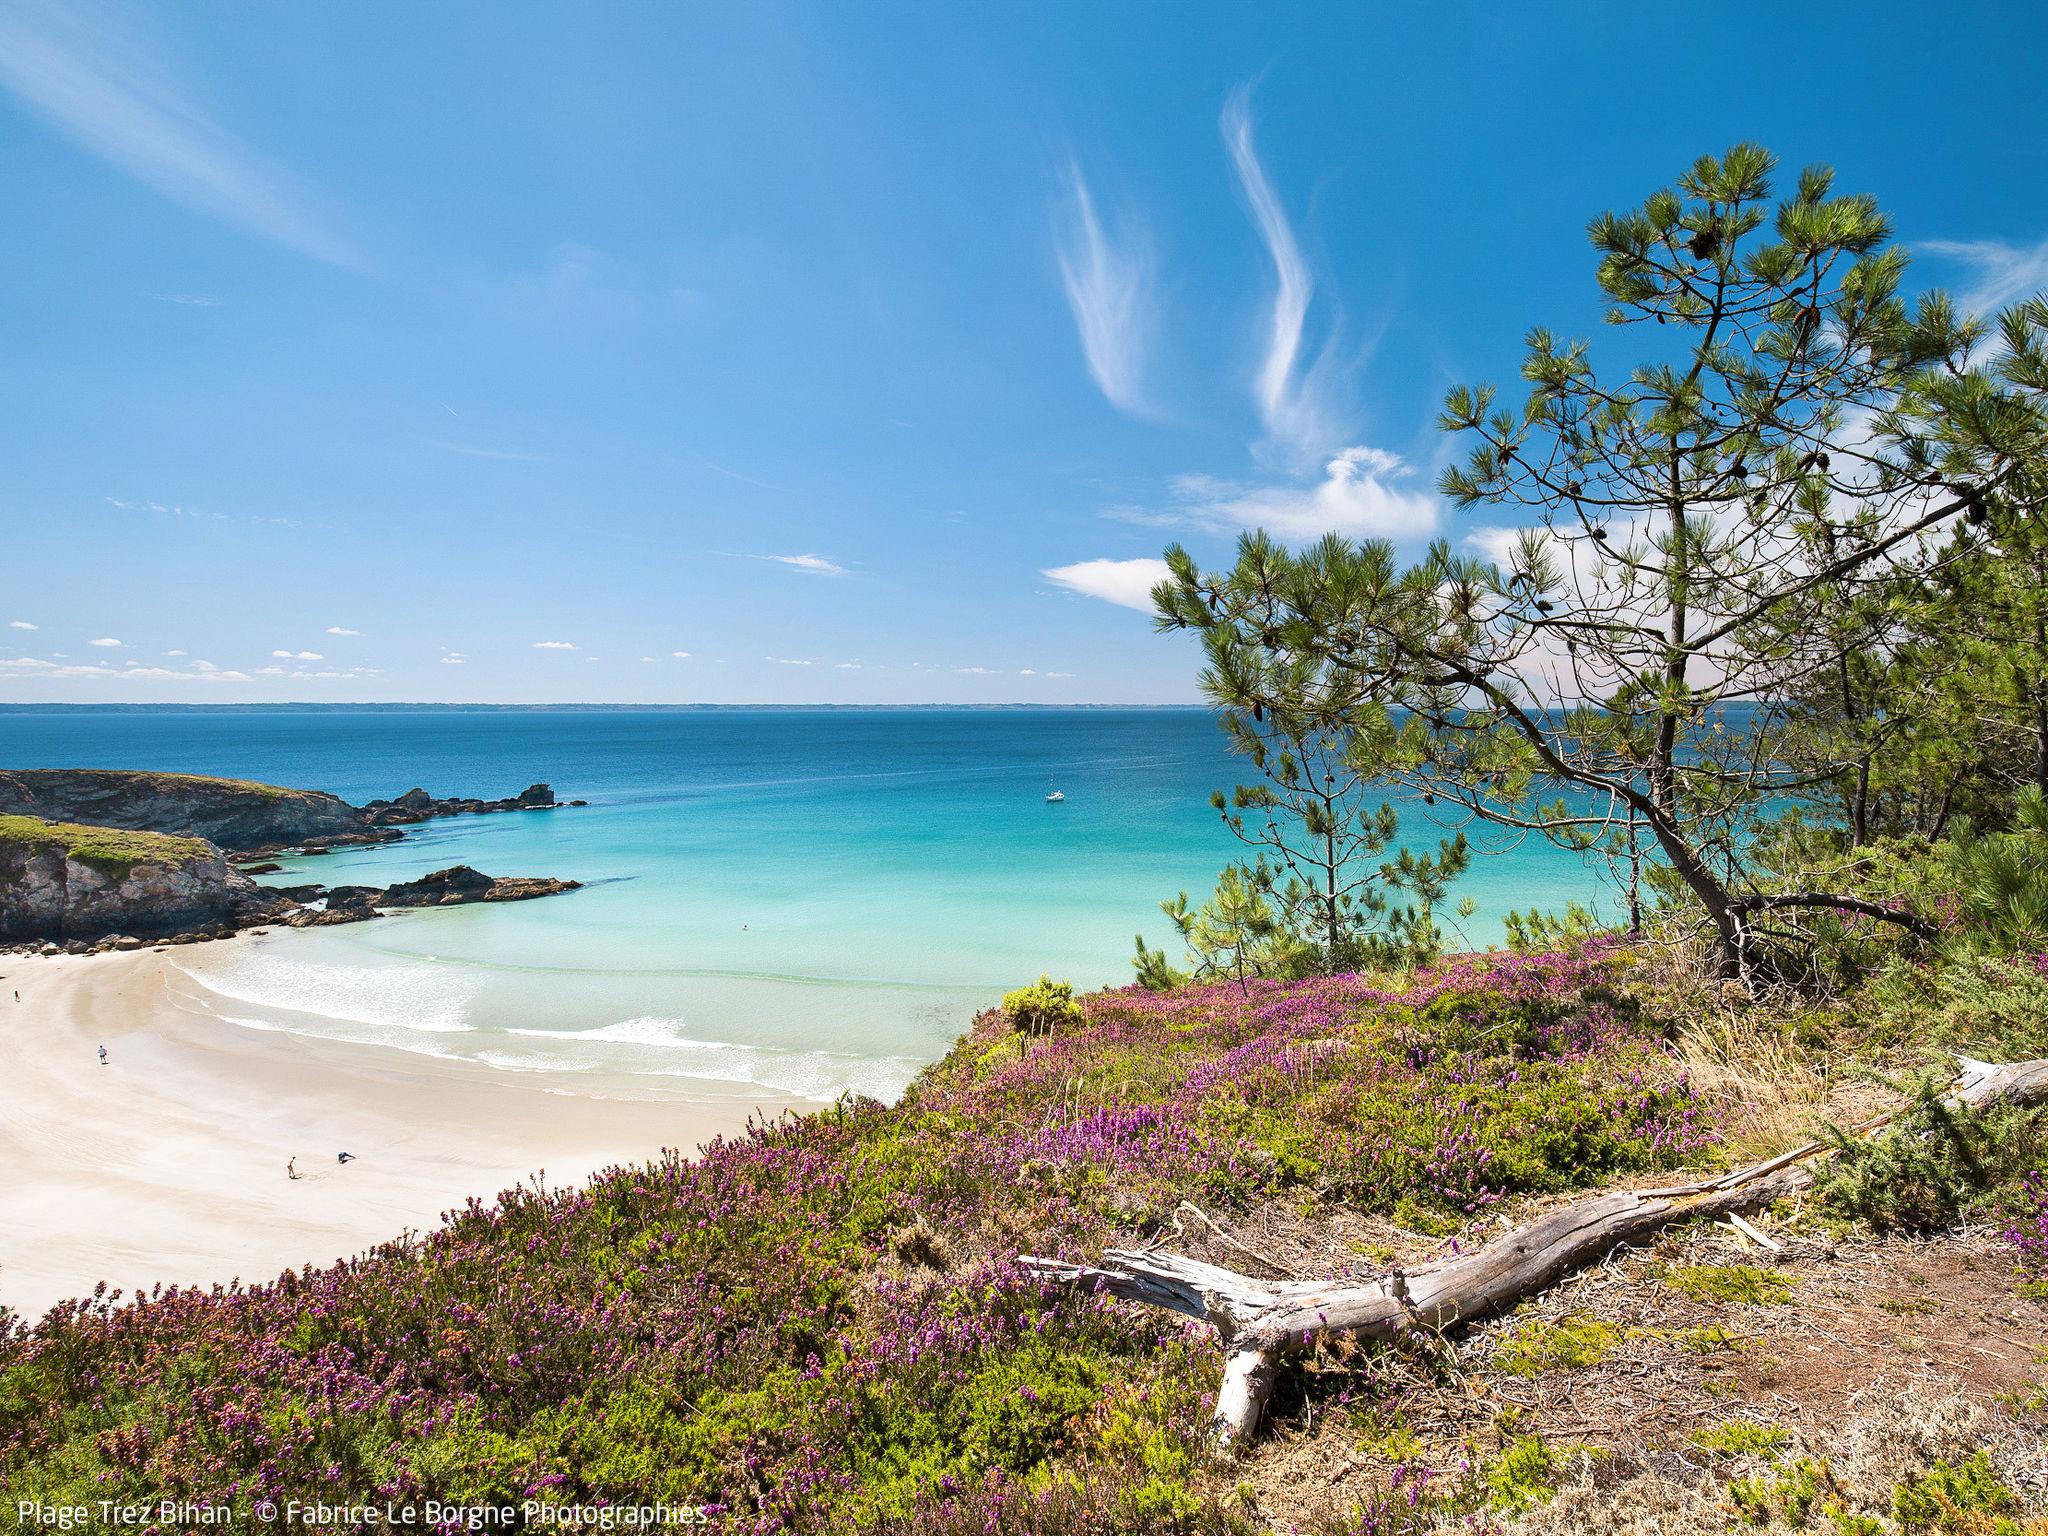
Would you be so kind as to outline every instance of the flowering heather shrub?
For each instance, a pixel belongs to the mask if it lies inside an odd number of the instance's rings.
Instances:
[[[2006,1211],[2009,1223],[2001,1235],[2013,1247],[2018,1266],[2030,1292],[2048,1300],[2048,1172],[2036,1170],[2022,1176],[2017,1194]]]
[[[1451,1226],[1509,1192],[1558,1189],[1682,1161],[1712,1138],[1660,1035],[1615,986],[1611,961],[1592,954],[1459,961],[1401,988],[1355,978],[1095,996],[1049,1037],[1021,1036],[992,1013],[894,1109],[859,1101],[716,1144],[701,1158],[611,1170],[575,1191],[521,1187],[451,1213],[440,1231],[251,1288],[97,1293],[32,1325],[0,1321],[0,1483],[14,1499],[186,1498],[494,1502],[644,1498],[714,1506],[721,1531],[1234,1531],[1242,1521],[1197,1467],[1219,1356],[1201,1327],[1047,1287],[1016,1268],[1020,1250],[1088,1252],[1130,1234],[1135,1216],[1193,1198],[1216,1210],[1303,1188]]]

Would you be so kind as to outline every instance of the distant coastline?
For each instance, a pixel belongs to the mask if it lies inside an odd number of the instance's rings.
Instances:
[[[995,703],[556,703],[352,702],[290,701],[231,703],[209,702],[0,702],[0,715],[67,714],[200,714],[233,715],[289,713],[478,713],[616,713],[661,714],[683,713],[924,712],[971,713],[1012,712],[1128,711],[1214,713],[1210,706],[1197,704],[999,702]]]

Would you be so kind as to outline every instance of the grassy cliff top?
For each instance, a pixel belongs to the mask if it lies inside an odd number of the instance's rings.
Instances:
[[[168,792],[207,786],[225,792],[255,795],[270,799],[294,799],[323,800],[331,798],[322,792],[298,789],[242,779],[161,771],[113,769],[26,769],[10,771],[11,776],[32,783],[41,780],[118,780],[135,788]]]
[[[0,848],[15,846],[34,852],[52,848],[62,851],[67,858],[114,877],[125,878],[135,867],[145,864],[175,864],[214,856],[216,851],[209,843],[197,838],[57,822],[19,815],[0,815]]]

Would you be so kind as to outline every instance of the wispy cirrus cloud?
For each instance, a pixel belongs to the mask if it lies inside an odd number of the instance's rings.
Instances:
[[[323,262],[356,271],[365,269],[361,256],[313,211],[307,198],[280,169],[212,120],[199,94],[181,79],[174,54],[140,12],[110,7],[85,12],[38,0],[18,0],[0,10],[0,87],[55,131],[173,201]]]
[[[1228,97],[1220,117],[1220,129],[1243,194],[1275,272],[1263,355],[1254,377],[1254,397],[1268,436],[1298,455],[1317,455],[1343,439],[1333,427],[1333,412],[1326,398],[1331,354],[1327,349],[1314,362],[1304,365],[1302,359],[1314,279],[1286,213],[1257,154],[1248,88],[1242,87]]]
[[[496,461],[538,463],[554,462],[552,456],[528,451],[467,443],[426,436],[417,436],[414,440],[422,445],[461,456]]]
[[[578,648],[575,643],[556,640],[550,640],[532,643],[532,648],[545,650],[568,651],[573,651]]]
[[[327,627],[325,633],[336,636],[349,637],[358,637],[361,632],[356,629],[337,625]]]
[[[1068,161],[1066,202],[1057,239],[1057,257],[1065,294],[1077,328],[1088,370],[1106,399],[1119,410],[1138,415],[1149,414],[1143,387],[1151,329],[1151,261],[1138,237],[1113,240],[1103,227],[1093,194],[1077,163]]]
[[[810,574],[818,575],[839,576],[849,573],[844,566],[817,554],[795,554],[791,555],[768,555],[755,557]]]
[[[8,628],[26,631],[34,631],[39,629],[38,625],[32,622],[20,619],[9,620]]]
[[[1971,282],[1957,295],[1964,309],[1987,317],[2006,306],[2048,289],[2048,238],[2032,246],[2019,246],[1999,241],[1964,241],[1932,240],[1915,242],[1914,249],[1964,266],[1974,275]]]
[[[1115,559],[1099,558],[1041,570],[1043,577],[1068,590],[1139,611],[1151,612],[1150,590],[1170,575],[1165,560],[1155,558]]]

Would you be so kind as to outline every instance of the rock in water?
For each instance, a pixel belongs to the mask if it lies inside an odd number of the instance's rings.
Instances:
[[[579,882],[545,878],[511,877],[494,878],[467,866],[457,866],[428,874],[415,881],[391,886],[375,903],[385,907],[415,907],[529,899],[580,888]]]

